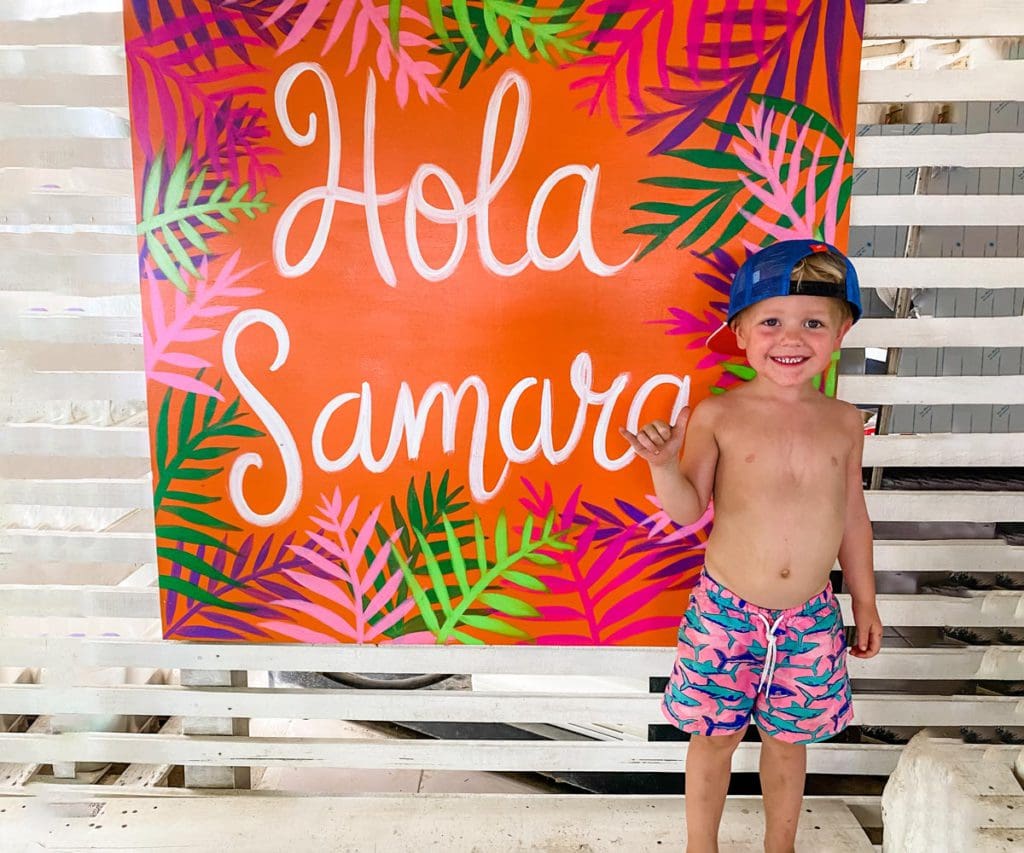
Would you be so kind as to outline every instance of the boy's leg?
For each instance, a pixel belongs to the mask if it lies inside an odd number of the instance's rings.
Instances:
[[[759,731],[762,743],[759,769],[766,820],[764,850],[768,853],[793,853],[802,802],[806,772],[806,746],[782,741]]]
[[[686,853],[717,853],[719,828],[730,778],[732,754],[745,733],[745,728],[734,735],[692,735],[688,747],[685,768],[685,799],[687,842]]]

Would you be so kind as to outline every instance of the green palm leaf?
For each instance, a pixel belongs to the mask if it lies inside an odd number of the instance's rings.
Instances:
[[[249,184],[243,183],[226,199],[228,180],[220,182],[205,201],[201,199],[207,172],[205,168],[193,179],[190,193],[185,197],[192,165],[192,151],[187,147],[163,186],[164,152],[160,152],[149,167],[144,183],[140,222],[137,227],[137,234],[144,238],[144,245],[159,269],[174,286],[187,294],[189,290],[180,270],[184,269],[192,276],[200,275],[192,254],[210,255],[210,248],[196,226],[200,225],[223,234],[228,230],[220,221],[238,222],[238,212],[253,220],[258,213],[266,213],[270,206],[264,200],[265,192],[260,192],[249,199]]]
[[[593,50],[584,43],[587,34],[572,17],[583,5],[583,0],[564,0],[558,7],[544,8],[526,0],[452,0],[449,6],[437,0],[428,0],[428,13],[439,45],[430,52],[437,54],[449,54],[450,58],[441,78],[442,83],[451,75],[461,62],[465,62],[459,85],[464,88],[480,68],[490,66],[501,56],[514,50],[530,62],[537,56],[554,65],[570,61],[572,57],[591,54]]]
[[[157,523],[156,534],[161,543],[156,551],[162,559],[175,563],[207,579],[234,586],[240,585],[185,546],[225,551],[234,554],[236,550],[223,541],[223,533],[241,529],[219,517],[213,511],[196,507],[217,504],[222,498],[192,491],[187,484],[208,480],[223,472],[223,468],[209,463],[239,450],[235,443],[223,444],[224,438],[264,436],[262,431],[236,423],[246,414],[239,411],[240,398],[226,405],[218,416],[219,399],[212,396],[206,397],[200,413],[198,395],[193,392],[186,393],[177,413],[177,428],[172,430],[171,415],[173,389],[169,388],[161,403],[155,429],[155,448],[156,484],[154,488],[154,509],[159,519],[161,511],[177,518],[179,523]],[[161,575],[161,586],[202,602],[242,610],[247,608],[224,602],[216,595],[190,582]],[[175,437],[174,451],[169,450],[172,431]],[[201,379],[205,371],[198,371],[196,378]],[[214,387],[219,391],[221,382]]]
[[[417,577],[399,554],[400,566],[406,575],[409,590],[418,605],[425,626],[442,644],[451,637],[466,643],[469,636],[459,629],[463,625],[523,639],[525,633],[488,612],[479,613],[480,607],[514,618],[533,618],[540,613],[531,605],[508,594],[508,588],[496,586],[501,579],[508,579],[520,586],[546,592],[547,586],[537,579],[522,583],[525,573],[514,570],[514,566],[537,556],[540,550],[565,550],[573,547],[562,540],[567,532],[553,532],[554,512],[546,519],[540,536],[534,537],[534,519],[529,517],[520,533],[518,545],[511,550],[507,517],[503,511],[495,523],[493,559],[486,551],[486,541],[480,519],[474,516],[476,570],[470,576],[455,530],[450,523],[444,525],[449,553],[461,555],[453,561],[453,572],[458,576],[458,598],[451,597],[447,579],[427,543],[421,541],[421,551],[427,564],[427,578]],[[434,594],[429,596],[427,582]]]

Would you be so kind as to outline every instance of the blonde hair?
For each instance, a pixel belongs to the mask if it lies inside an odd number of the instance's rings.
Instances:
[[[843,319],[853,319],[852,309],[846,299],[846,288],[847,264],[844,258],[830,252],[815,252],[798,261],[793,267],[790,278],[791,283],[798,286],[804,280],[834,284],[836,288],[835,299],[839,304]],[[792,292],[798,292],[798,288],[794,288]]]

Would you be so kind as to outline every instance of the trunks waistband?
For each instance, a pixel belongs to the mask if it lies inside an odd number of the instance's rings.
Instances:
[[[715,599],[717,605],[749,613],[761,613],[774,619],[781,616],[786,617],[817,611],[823,605],[830,603],[835,598],[830,581],[821,592],[802,604],[795,607],[783,609],[772,609],[755,604],[743,598],[723,585],[708,574],[707,570],[703,567],[697,586],[703,589]]]

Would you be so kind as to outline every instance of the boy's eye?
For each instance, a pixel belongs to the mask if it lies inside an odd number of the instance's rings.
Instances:
[[[806,322],[807,327],[811,329],[815,329],[824,328],[825,324],[821,321],[816,319],[811,319]]]
[[[768,318],[762,321],[762,325],[773,327],[778,326],[779,322],[777,318]]]

